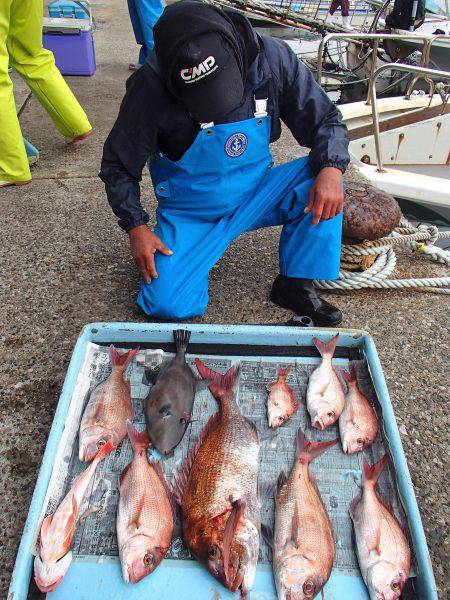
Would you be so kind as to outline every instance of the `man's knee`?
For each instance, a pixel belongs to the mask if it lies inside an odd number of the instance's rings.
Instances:
[[[158,278],[149,285],[144,282],[141,283],[138,299],[138,303],[141,307],[149,316],[172,320],[181,320],[201,316],[204,314],[207,305],[199,299],[194,299],[193,295],[184,294],[172,284],[164,283]]]

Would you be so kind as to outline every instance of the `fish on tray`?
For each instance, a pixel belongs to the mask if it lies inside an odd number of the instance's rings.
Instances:
[[[309,473],[309,463],[315,458],[337,443],[338,439],[322,443],[310,442],[301,429],[297,431],[297,452],[295,461],[288,479],[282,472],[278,480],[275,502],[275,533],[263,525],[262,529],[265,537],[272,548],[274,576],[279,600],[312,600],[328,581],[333,565],[335,550],[330,521],[315,480]]]
[[[123,579],[127,582],[136,583],[155,570],[166,554],[172,537],[174,524],[169,490],[160,463],[155,460],[148,461],[147,454],[149,443],[147,432],[139,433],[128,420],[126,429],[134,451],[134,458],[121,474],[119,481],[119,499],[116,524],[119,553],[122,566]]]
[[[109,376],[92,390],[89,400],[85,408],[80,425],[79,436],[79,461],[91,461],[100,449],[109,439],[115,449],[126,436],[126,421],[132,418],[132,407],[129,381],[125,381],[123,375],[139,348],[134,349],[120,355],[112,345],[109,349],[109,354],[112,370]]]
[[[256,427],[242,415],[236,400],[240,370],[236,365],[222,375],[210,369],[197,359],[196,364],[201,376],[211,381],[210,390],[220,405],[220,412],[213,415],[206,425],[174,481],[174,491],[182,512],[182,529],[185,542],[194,555],[205,564],[211,574],[233,592],[239,590],[242,598],[251,590],[255,576],[260,540],[260,504],[257,486],[258,475],[259,445]]]
[[[384,504],[376,492],[376,484],[387,462],[387,454],[378,462],[371,467],[363,455],[363,488],[361,497],[355,498],[352,502],[349,510],[355,531],[357,556],[362,575],[369,592],[370,600],[395,600],[401,597],[402,591],[409,577],[410,563],[410,551],[408,542],[397,520],[393,514],[391,507]]]
[[[267,413],[269,426],[272,428],[277,428],[287,422],[297,410],[299,406],[297,399],[291,387],[285,382],[292,368],[293,367],[289,366],[285,369],[278,367],[278,380],[269,384],[267,387],[269,394],[267,404]]]
[[[108,440],[65,497],[53,515],[46,516],[41,524],[39,554],[35,557],[34,566],[34,577],[37,585],[41,592],[48,593],[52,591],[59,585],[66,573],[72,561],[71,543],[77,523],[84,515],[79,514],[83,499],[93,477],[97,466],[114,448],[113,443]]]
[[[197,379],[186,362],[185,355],[190,337],[190,332],[185,330],[176,330],[173,335],[176,347],[176,355],[171,361],[163,365],[157,374],[147,370],[147,378],[154,381],[147,398],[145,412],[148,435],[153,446],[163,455],[170,455],[176,446],[181,442],[190,421],[196,392],[200,389],[204,389],[209,384]]]
[[[352,454],[363,450],[373,443],[378,433],[378,423],[377,416],[374,409],[367,398],[359,389],[357,385],[356,368],[352,365],[349,373],[345,371],[340,372],[348,384],[348,390],[345,396],[345,407],[339,419],[339,426],[342,448],[345,453]]]
[[[307,407],[311,420],[312,426],[318,429],[323,430],[336,422],[339,418],[344,408],[345,401],[343,387],[332,364],[332,360],[339,336],[338,333],[330,342],[325,343],[315,338],[312,340],[322,356],[322,363],[314,370],[309,379],[307,394]]]

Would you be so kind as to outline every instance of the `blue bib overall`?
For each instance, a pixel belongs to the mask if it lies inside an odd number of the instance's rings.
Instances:
[[[339,272],[342,214],[312,227],[312,214],[303,214],[315,176],[309,166],[307,156],[274,168],[270,148],[270,118],[267,114],[267,99],[255,100],[255,117],[247,120],[219,125],[203,124],[194,142],[179,161],[172,161],[159,151],[150,167],[150,171],[158,202],[155,233],[174,254],[168,257],[156,252],[155,259],[158,278],[149,284],[142,281],[138,298],[139,305],[150,316],[171,319],[183,319],[203,315],[208,303],[208,282],[209,272],[235,238],[247,231],[269,226],[283,225],[279,247],[280,273],[286,276],[315,279],[336,279]]]

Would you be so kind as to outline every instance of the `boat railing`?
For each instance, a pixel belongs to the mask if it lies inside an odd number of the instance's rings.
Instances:
[[[448,39],[447,35],[437,34],[401,33],[367,33],[355,32],[353,33],[330,33],[324,36],[319,44],[317,60],[317,83],[322,86],[324,54],[324,50],[330,41],[345,42],[350,42],[362,45],[367,41],[372,41],[371,53],[370,78],[375,73],[379,44],[386,39],[403,41],[412,40],[417,42],[422,40],[422,53],[420,63],[420,68],[427,68],[429,65],[431,48],[436,41],[443,39]],[[407,96],[411,94],[415,84],[419,77],[415,77],[408,87]],[[367,98],[367,103],[370,103],[371,86],[369,84]]]
[[[379,120],[376,84],[378,79],[385,71],[392,70],[407,73],[414,73],[417,79],[424,78],[430,82],[430,94],[433,95],[435,86],[434,82],[436,79],[450,81],[450,72],[443,71],[419,66],[415,66],[398,63],[388,63],[376,69],[370,79],[369,88],[371,96],[371,101],[373,124],[373,132],[375,144],[377,164],[377,171],[381,173],[387,172],[383,168],[381,145],[380,126]],[[442,102],[446,102],[445,97]]]

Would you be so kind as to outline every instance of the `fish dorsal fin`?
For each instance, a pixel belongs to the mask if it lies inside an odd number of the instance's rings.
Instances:
[[[123,484],[123,482],[129,469],[130,469],[132,463],[129,463],[123,470],[119,477],[119,490]]]
[[[190,450],[178,471],[173,478],[172,488],[172,492],[177,503],[181,505],[184,489],[191,469],[196,456],[200,448],[211,432],[215,430],[220,421],[220,415],[216,411],[210,418],[199,435],[194,445]]]
[[[231,511],[224,530],[223,539],[223,568],[227,584],[230,582],[230,559],[231,549],[240,520],[246,507],[246,503],[243,499],[238,499],[233,502]]]
[[[300,534],[300,528],[301,526],[300,521],[300,517],[298,508],[298,504],[299,503],[295,502],[294,513],[292,518],[290,539],[295,546],[298,547],[299,540]]]
[[[263,503],[268,499],[274,495],[274,492],[276,488],[276,483],[266,482],[260,482],[259,480],[258,485],[258,493],[261,503]]]
[[[174,518],[176,515],[176,503],[173,497],[173,493],[170,488],[168,484],[160,462],[153,458],[149,461],[155,472],[161,482],[166,493],[171,506]]]
[[[349,513],[352,519],[354,518],[354,516],[355,510],[361,499],[361,496],[357,495],[350,503],[349,508]]]
[[[391,515],[395,516],[394,514],[392,505],[389,499],[385,496],[377,493],[377,495],[379,499],[382,504]]]
[[[274,534],[272,528],[262,523],[261,526],[261,532],[264,539],[269,546],[273,549],[274,543]]]
[[[66,551],[69,550],[71,541],[74,533],[76,521],[76,517],[78,510],[77,501],[75,496],[73,493],[72,498],[72,513],[68,517],[66,523],[61,531],[60,538],[63,542],[63,546],[65,547]]]
[[[49,534],[50,529],[53,517],[53,515],[49,515],[44,518],[41,526],[40,535],[40,545],[42,548],[44,538]]]
[[[278,477],[277,482],[277,493],[279,493],[287,481],[287,477],[284,471],[281,471]]]

